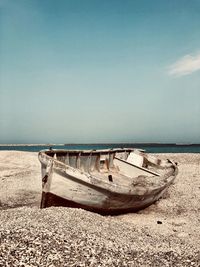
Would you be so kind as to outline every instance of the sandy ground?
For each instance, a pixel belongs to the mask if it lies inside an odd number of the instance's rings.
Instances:
[[[113,217],[109,216],[105,217],[84,210],[56,207],[40,210],[41,185],[40,164],[37,157],[37,153],[12,151],[0,151],[0,266],[200,266],[200,154],[158,154],[163,158],[169,158],[178,162],[179,172],[174,184],[170,187],[165,196],[153,205],[137,213],[122,215]]]

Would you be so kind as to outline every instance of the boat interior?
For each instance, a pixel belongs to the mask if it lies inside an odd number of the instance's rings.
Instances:
[[[148,161],[144,153],[138,150],[132,149],[116,149],[110,150],[103,150],[81,151],[75,150],[69,151],[63,150],[52,150],[44,151],[47,155],[63,163],[72,167],[91,174],[95,175],[95,177],[111,182],[118,184],[125,184],[129,185],[133,182],[133,178],[140,176],[160,176],[160,174],[157,170],[155,165]]]

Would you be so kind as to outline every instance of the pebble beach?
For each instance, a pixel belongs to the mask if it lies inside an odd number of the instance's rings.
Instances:
[[[159,201],[147,208],[138,212],[115,216],[104,216],[83,210],[59,207],[52,207],[40,210],[41,188],[41,180],[40,165],[36,152],[0,151],[0,266],[90,266],[200,266],[200,154],[157,154],[162,158],[168,158],[178,162],[179,173],[173,184]]]

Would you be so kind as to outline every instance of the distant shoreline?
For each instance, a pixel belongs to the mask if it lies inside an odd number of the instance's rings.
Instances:
[[[64,144],[0,144],[0,146],[64,146]]]
[[[130,143],[132,142],[126,143],[121,142],[117,143],[77,143],[53,144],[0,144],[1,147],[8,146],[6,147],[19,146],[23,146],[27,147],[32,146],[68,146],[74,146],[91,145],[106,145],[104,146],[113,145],[121,145],[125,146],[126,145],[143,146],[200,146],[200,143]]]

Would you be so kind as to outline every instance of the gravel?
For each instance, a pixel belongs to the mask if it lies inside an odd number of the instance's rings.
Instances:
[[[117,216],[103,216],[80,209],[75,209],[59,207],[53,207],[40,210],[38,206],[41,187],[36,154],[32,153],[16,154],[14,155],[10,152],[0,154],[0,199],[3,205],[0,209],[0,266],[47,266],[51,267],[74,266],[172,266],[200,266],[200,236],[199,232],[200,220],[200,170],[199,166],[200,160],[200,154],[164,154],[159,156],[179,161],[179,175],[164,197],[153,205],[137,213],[133,213]],[[5,157],[10,170],[5,176],[4,159]],[[25,169],[29,169],[30,173],[24,173]],[[5,206],[9,199],[9,209]],[[30,197],[33,187],[35,193]],[[21,192],[20,201],[17,193]],[[8,183],[5,188],[5,179]],[[13,166],[17,167],[15,173]]]
[[[145,226],[137,227],[130,223],[117,220],[113,217],[105,217],[79,209],[56,207],[40,210],[33,208],[22,207],[22,208],[11,209],[2,211],[0,216],[1,220],[1,224],[0,231],[1,235],[0,256],[0,266],[197,266],[200,262],[200,256],[199,249],[190,242],[175,236],[164,236],[153,231],[151,233]],[[155,220],[155,228],[159,226]]]

